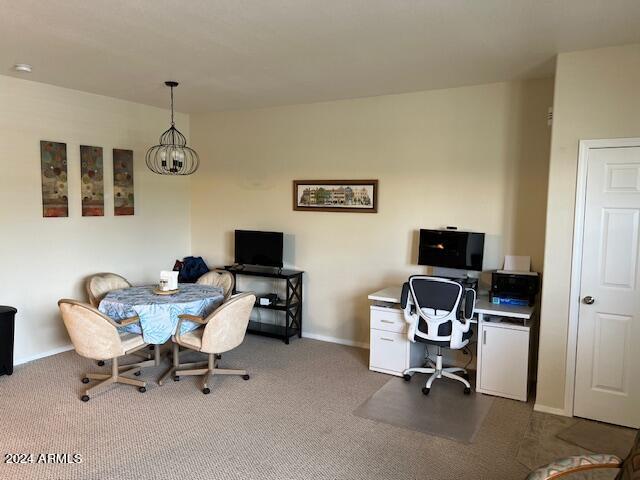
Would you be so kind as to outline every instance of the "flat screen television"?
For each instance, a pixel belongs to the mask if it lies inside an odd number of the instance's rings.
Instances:
[[[439,267],[477,271],[481,271],[483,263],[484,238],[485,234],[452,230],[436,230],[420,229],[420,235],[418,264]]]
[[[283,268],[283,232],[277,232],[252,231],[244,230],[235,230],[235,263],[242,265],[256,265]]]

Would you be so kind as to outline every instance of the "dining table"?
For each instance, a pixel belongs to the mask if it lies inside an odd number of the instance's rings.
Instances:
[[[135,316],[139,318],[139,323],[135,323],[124,326],[119,329],[123,332],[142,334],[145,343],[155,345],[153,362],[155,366],[160,364],[160,347],[175,334],[179,319],[179,315],[186,314],[205,317],[222,304],[224,298],[222,288],[213,286],[196,284],[179,284],[177,292],[172,294],[158,294],[157,285],[137,286],[110,291],[104,296],[97,309],[117,322]],[[194,330],[202,325],[191,321],[182,321],[180,334]]]

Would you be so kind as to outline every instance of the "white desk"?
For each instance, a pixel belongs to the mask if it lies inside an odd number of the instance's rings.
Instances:
[[[534,307],[522,306],[496,305],[491,303],[487,295],[478,295],[475,307],[475,313],[485,315],[483,314],[527,320],[532,318],[534,314]],[[390,286],[368,295],[368,300],[395,304],[400,304],[402,286]]]
[[[534,307],[495,305],[490,302],[488,296],[477,297],[475,308],[477,318],[471,321],[478,324],[477,339],[477,367],[476,390],[477,392],[526,401],[530,382],[534,375],[534,364],[531,360],[535,355],[535,311]],[[424,345],[418,342],[414,343],[408,339],[406,324],[403,313],[400,308],[401,286],[391,286],[369,294],[368,299],[372,302],[370,313],[370,369],[378,372],[401,376],[404,370],[411,367],[420,366],[424,363]]]

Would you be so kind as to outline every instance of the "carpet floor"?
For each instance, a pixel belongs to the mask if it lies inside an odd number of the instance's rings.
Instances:
[[[496,398],[473,444],[465,444],[354,416],[353,411],[386,383],[390,377],[367,370],[367,350],[306,339],[294,339],[288,346],[279,341],[249,335],[241,347],[222,356],[221,368],[248,368],[252,380],[244,381],[238,377],[217,377],[212,383],[210,395],[203,395],[194,376],[159,387],[153,382],[166,367],[144,370],[142,377],[150,381],[145,394],[121,384],[82,403],[79,398],[85,386],[80,381],[84,372],[101,370],[94,363],[68,352],[18,366],[12,377],[0,376],[0,411],[2,415],[0,453],[32,454],[53,453],[81,454],[82,464],[0,464],[0,479],[102,480],[191,479],[386,479],[523,479],[530,470],[517,460],[518,447],[530,424],[531,404]]]

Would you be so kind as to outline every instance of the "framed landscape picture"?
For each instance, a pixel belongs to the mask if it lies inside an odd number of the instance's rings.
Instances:
[[[293,180],[293,210],[304,211],[377,213],[378,180]]]

